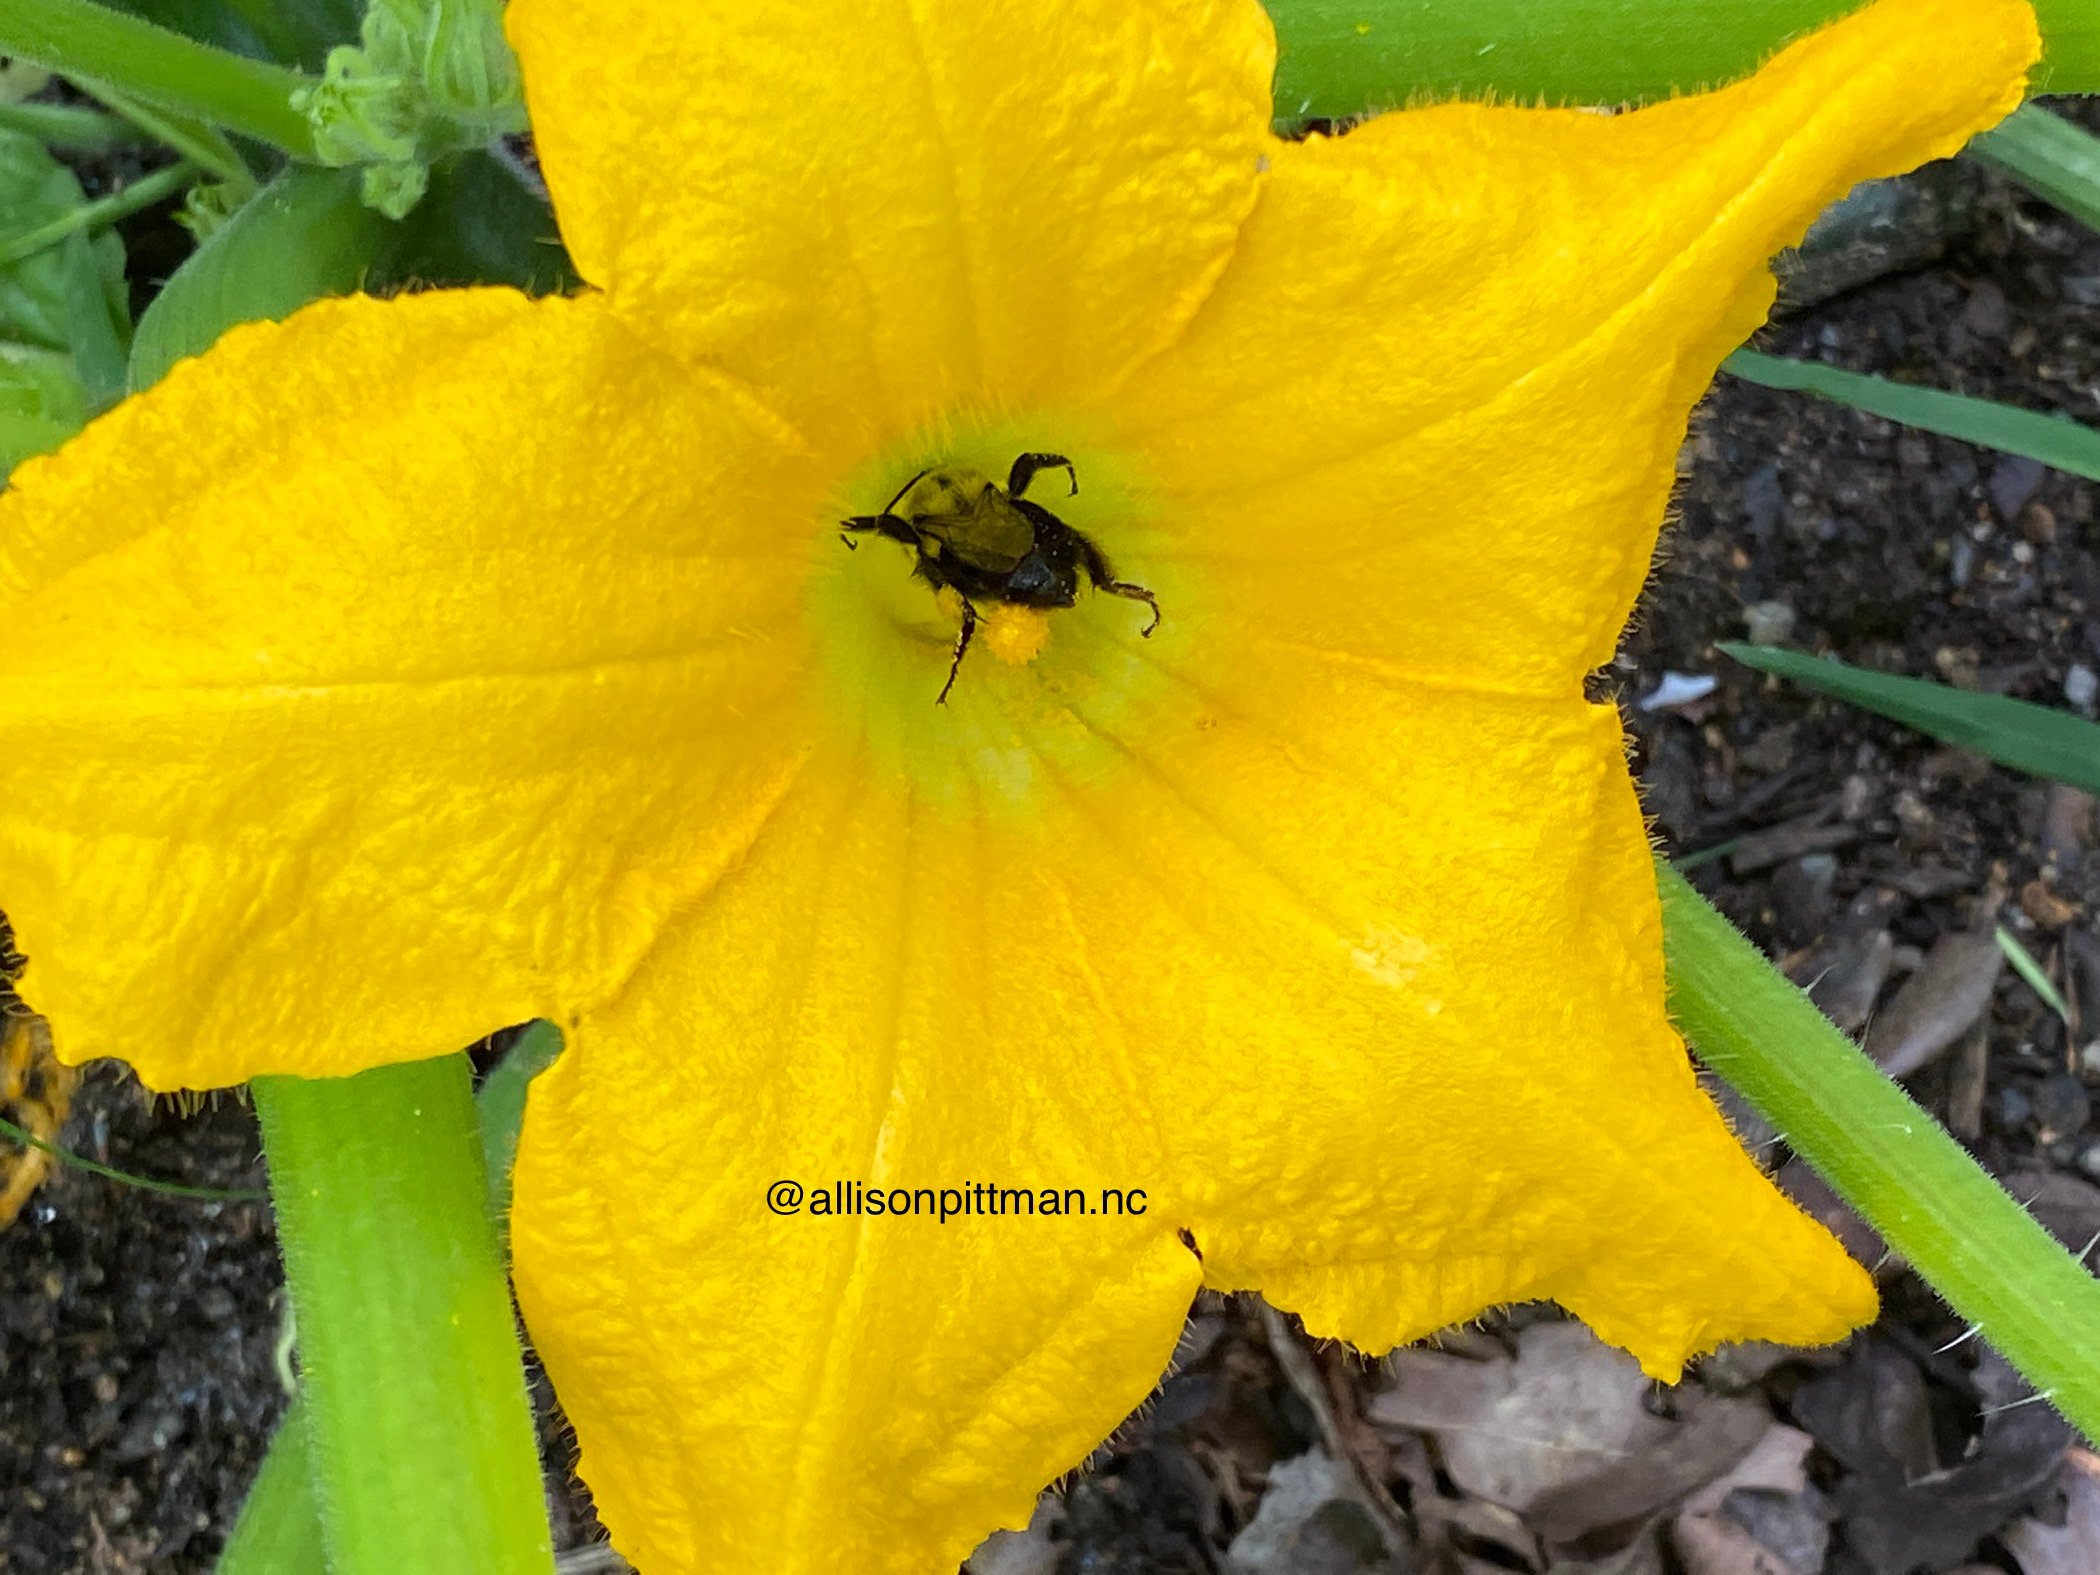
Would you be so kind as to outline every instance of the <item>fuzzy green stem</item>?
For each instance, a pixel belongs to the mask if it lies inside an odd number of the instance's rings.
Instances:
[[[308,1450],[333,1575],[392,1575],[408,1570],[464,1575],[528,1575],[553,1569],[536,1447],[504,1267],[487,1206],[487,1185],[466,1057],[453,1056],[332,1079],[258,1078],[254,1082],[301,1355]]]
[[[313,137],[305,118],[292,108],[292,94],[314,83],[301,73],[217,49],[88,0],[7,0],[0,8],[0,52],[90,84],[105,84],[126,95],[269,142],[298,158],[314,157]]]
[[[2100,1284],[1896,1083],[1888,1078],[1677,873],[1658,863],[1672,1013],[1707,1065],[1736,1088],[1886,1241],[2089,1439],[2100,1438]]]
[[[1502,100],[1589,103],[1644,102],[1742,77],[1783,43],[1858,8],[1857,0],[1438,0],[1265,0],[1280,39],[1275,105],[1280,120],[1351,116],[1425,97],[1494,95]],[[2036,0],[2047,50],[2032,91],[2100,92],[2100,9],[2087,0]]]
[[[197,168],[185,160],[138,178],[126,186],[13,237],[0,238],[0,266],[15,263],[57,244],[76,232],[100,230],[177,193],[196,180]]]
[[[213,1575],[326,1575],[308,1461],[303,1399],[295,1399],[272,1441],[263,1466],[244,1501],[237,1524]],[[530,1083],[559,1053],[563,1040],[553,1024],[543,1021],[529,1025],[508,1053],[485,1077],[474,1102],[488,1190],[486,1206],[501,1235],[507,1227],[511,1171]]]
[[[280,1423],[214,1571],[214,1575],[328,1575],[328,1566],[311,1478],[305,1401],[295,1397]]]

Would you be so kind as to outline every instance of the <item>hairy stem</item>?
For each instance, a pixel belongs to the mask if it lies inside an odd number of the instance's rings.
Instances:
[[[447,1571],[449,1575],[524,1575],[553,1568],[536,1447],[504,1265],[488,1207],[488,1188],[466,1057],[458,1055],[335,1079],[259,1078],[254,1081],[303,1367],[301,1406],[319,1513],[333,1575],[394,1575],[403,1570]]]
[[[124,95],[270,142],[295,157],[313,158],[315,145],[305,117],[291,107],[292,94],[313,81],[300,73],[217,49],[88,0],[7,0],[0,8],[0,52],[93,86],[105,85]]]
[[[1942,1127],[1882,1072],[1675,871],[1659,863],[1672,1013],[1705,1062],[1737,1089],[1885,1240],[2088,1438],[2100,1438],[2100,1283],[2041,1227]]]
[[[1276,114],[1284,121],[1352,116],[1426,97],[1493,95],[1508,102],[1642,103],[1745,76],[1781,44],[1858,8],[1858,0],[1264,0],[1278,32],[1280,52],[1275,95]],[[2035,0],[2047,50],[2032,91],[2100,92],[2100,9],[2086,0]]]

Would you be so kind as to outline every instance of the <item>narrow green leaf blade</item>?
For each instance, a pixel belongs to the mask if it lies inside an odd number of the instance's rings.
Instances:
[[[1985,400],[1740,349],[1723,362],[1723,370],[1764,387],[1808,393],[1897,422],[1989,448],[2030,457],[2055,468],[2090,479],[2100,479],[2100,433],[2069,419]]]
[[[1795,682],[1872,711],[1934,738],[1971,750],[2012,769],[2060,781],[2089,792],[2100,793],[2100,726],[2066,712],[2002,696],[1969,693],[1930,681],[1872,672],[1829,659],[1777,648],[1725,642],[1716,648],[1751,668]]]
[[[1998,126],[1973,139],[1968,150],[2090,228],[2100,230],[2100,138],[2045,109],[2026,104]]]
[[[2007,961],[2049,1009],[2068,1024],[2071,1020],[2068,1005],[2038,959],[2003,925],[1997,925],[1994,931],[1996,942]]]

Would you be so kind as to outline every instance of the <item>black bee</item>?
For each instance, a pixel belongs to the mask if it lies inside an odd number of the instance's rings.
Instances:
[[[947,679],[935,703],[944,704],[977,629],[977,600],[1037,608],[1068,608],[1075,605],[1081,568],[1095,589],[1146,603],[1153,615],[1141,634],[1148,638],[1161,621],[1161,610],[1150,589],[1116,579],[1106,557],[1093,541],[1023,494],[1040,470],[1062,468],[1069,475],[1071,496],[1078,492],[1075,469],[1065,455],[1025,452],[1014,459],[1004,489],[979,472],[965,467],[929,468],[912,477],[880,513],[842,520],[846,532],[875,531],[915,550],[914,574],[936,589],[953,588],[962,602],[962,624]]]

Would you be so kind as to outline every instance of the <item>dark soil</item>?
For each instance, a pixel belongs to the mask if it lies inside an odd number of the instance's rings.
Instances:
[[[1610,681],[1624,696],[1649,809],[1673,855],[1724,849],[1696,877],[1728,913],[1856,1026],[1915,982],[1926,1005],[1957,998],[1972,966],[1940,943],[2004,923],[2059,980],[2074,1010],[2069,1028],[2008,970],[1994,979],[1982,1031],[1960,1030],[1911,1084],[2066,1237],[2100,1231],[2100,1147],[2087,1090],[2100,1076],[2100,1049],[2087,1050],[2100,972],[2091,804],[1731,665],[1712,643],[1787,623],[1783,641],[1872,666],[2064,706],[2100,672],[2100,571],[2092,488],[2071,478],[1824,404],[1722,379],[1687,446],[1678,529]],[[0,1572],[205,1571],[285,1400],[272,1354],[282,1311],[268,1208],[175,1202],[72,1172],[50,1181],[6,1235],[0,1265]],[[1301,1569],[1660,1571],[1687,1569],[1683,1542],[1658,1541],[1658,1512],[1565,1545],[1462,1489],[1436,1432],[1375,1409],[1421,1375],[1300,1347],[1247,1303],[1201,1308],[1177,1379],[1045,1516],[1035,1539],[979,1561],[1001,1573],[1217,1572],[1281,1465],[1321,1443],[1348,1456],[1405,1544]],[[1749,1513],[1774,1572],[2016,1569],[2007,1528],[2032,1506],[2047,1510],[2064,1434],[2043,1405],[1985,1416],[2022,1391],[1974,1342],[1941,1352],[1961,1326],[1898,1265],[1882,1265],[1886,1316],[1846,1352],[1722,1357],[1668,1407],[1727,1392],[1814,1437],[1809,1486],[1786,1500],[1801,1536]],[[2095,420],[2100,414],[2100,238],[1980,175],[1970,225],[1936,261],[1872,281],[1779,323],[1764,347]],[[89,1156],[159,1177],[228,1186],[260,1183],[254,1125],[232,1099],[186,1116],[103,1071],[84,1087],[66,1137]],[[1913,1412],[1945,1471],[1916,1472],[1865,1420]],[[1490,1366],[1526,1345],[1541,1314],[1525,1310],[1455,1344]],[[1709,697],[1652,712],[1641,703],[1670,672],[1718,680]],[[594,1535],[579,1495],[558,1493],[558,1538],[571,1547]],[[1807,1181],[1802,1195],[1848,1229],[1871,1264],[1880,1249]],[[165,218],[148,218],[133,238],[137,257],[163,256]]]

